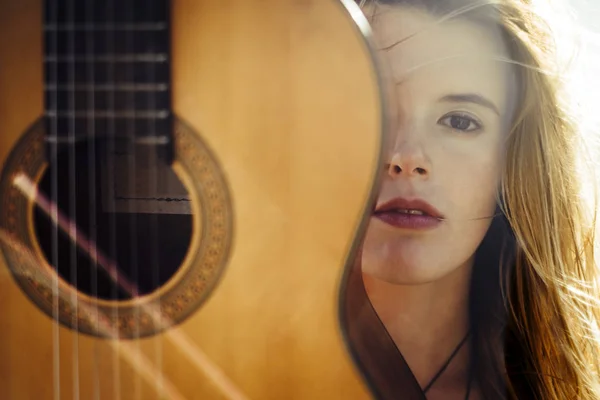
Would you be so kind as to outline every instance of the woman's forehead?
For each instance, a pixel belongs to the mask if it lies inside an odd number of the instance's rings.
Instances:
[[[393,78],[397,84],[420,85],[419,90],[435,94],[436,91],[479,92],[491,97],[502,109],[508,100],[509,86],[514,83],[511,78],[512,66],[506,61],[509,56],[499,30],[493,27],[486,27],[465,18],[460,18],[439,23],[439,17],[417,9],[399,6],[381,6],[372,24],[378,46],[383,53]]]
[[[481,36],[482,43],[486,43],[489,51],[504,52],[504,46],[502,37],[498,28],[479,19],[470,19],[468,12],[462,15],[451,17],[444,15],[433,14],[421,8],[401,5],[378,5],[376,8],[372,6],[364,11],[373,18],[371,18],[378,41],[385,46],[390,46],[399,40],[410,39],[414,36],[425,37],[425,39],[437,39],[441,36],[450,36],[464,40],[475,39]]]

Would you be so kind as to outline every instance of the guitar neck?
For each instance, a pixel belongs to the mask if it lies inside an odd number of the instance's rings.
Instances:
[[[169,0],[46,0],[44,14],[44,60],[45,112],[47,127],[46,142],[50,148],[56,147],[60,150],[73,144],[93,138],[116,139],[122,142],[165,147],[168,151],[172,145],[172,120],[170,76]]]

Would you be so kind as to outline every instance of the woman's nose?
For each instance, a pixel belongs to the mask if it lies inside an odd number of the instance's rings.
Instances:
[[[392,178],[396,178],[403,176],[407,178],[418,177],[425,178],[430,175],[431,165],[425,156],[421,147],[419,146],[404,145],[400,148],[396,149],[391,156],[389,163],[386,167],[388,175]]]

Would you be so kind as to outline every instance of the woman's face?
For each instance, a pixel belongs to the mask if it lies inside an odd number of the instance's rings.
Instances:
[[[435,281],[462,266],[469,265],[490,224],[496,205],[496,195],[503,159],[503,146],[515,101],[515,85],[509,64],[498,59],[509,58],[499,32],[462,18],[436,23],[436,17],[426,12],[401,6],[379,6],[372,26],[379,47],[394,79],[398,120],[386,156],[386,167],[377,204],[378,208],[393,199],[423,200],[437,209],[444,219],[424,228],[407,227],[407,219],[397,215],[398,209],[374,215],[371,219],[363,249],[363,272],[392,283],[413,284]],[[382,49],[395,43],[399,43],[388,49]]]

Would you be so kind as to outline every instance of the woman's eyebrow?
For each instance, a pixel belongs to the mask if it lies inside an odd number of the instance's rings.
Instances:
[[[482,96],[478,94],[470,93],[465,94],[450,94],[443,97],[438,101],[441,102],[464,103],[470,103],[477,104],[490,109],[500,117],[500,114],[498,109],[493,102]]]

